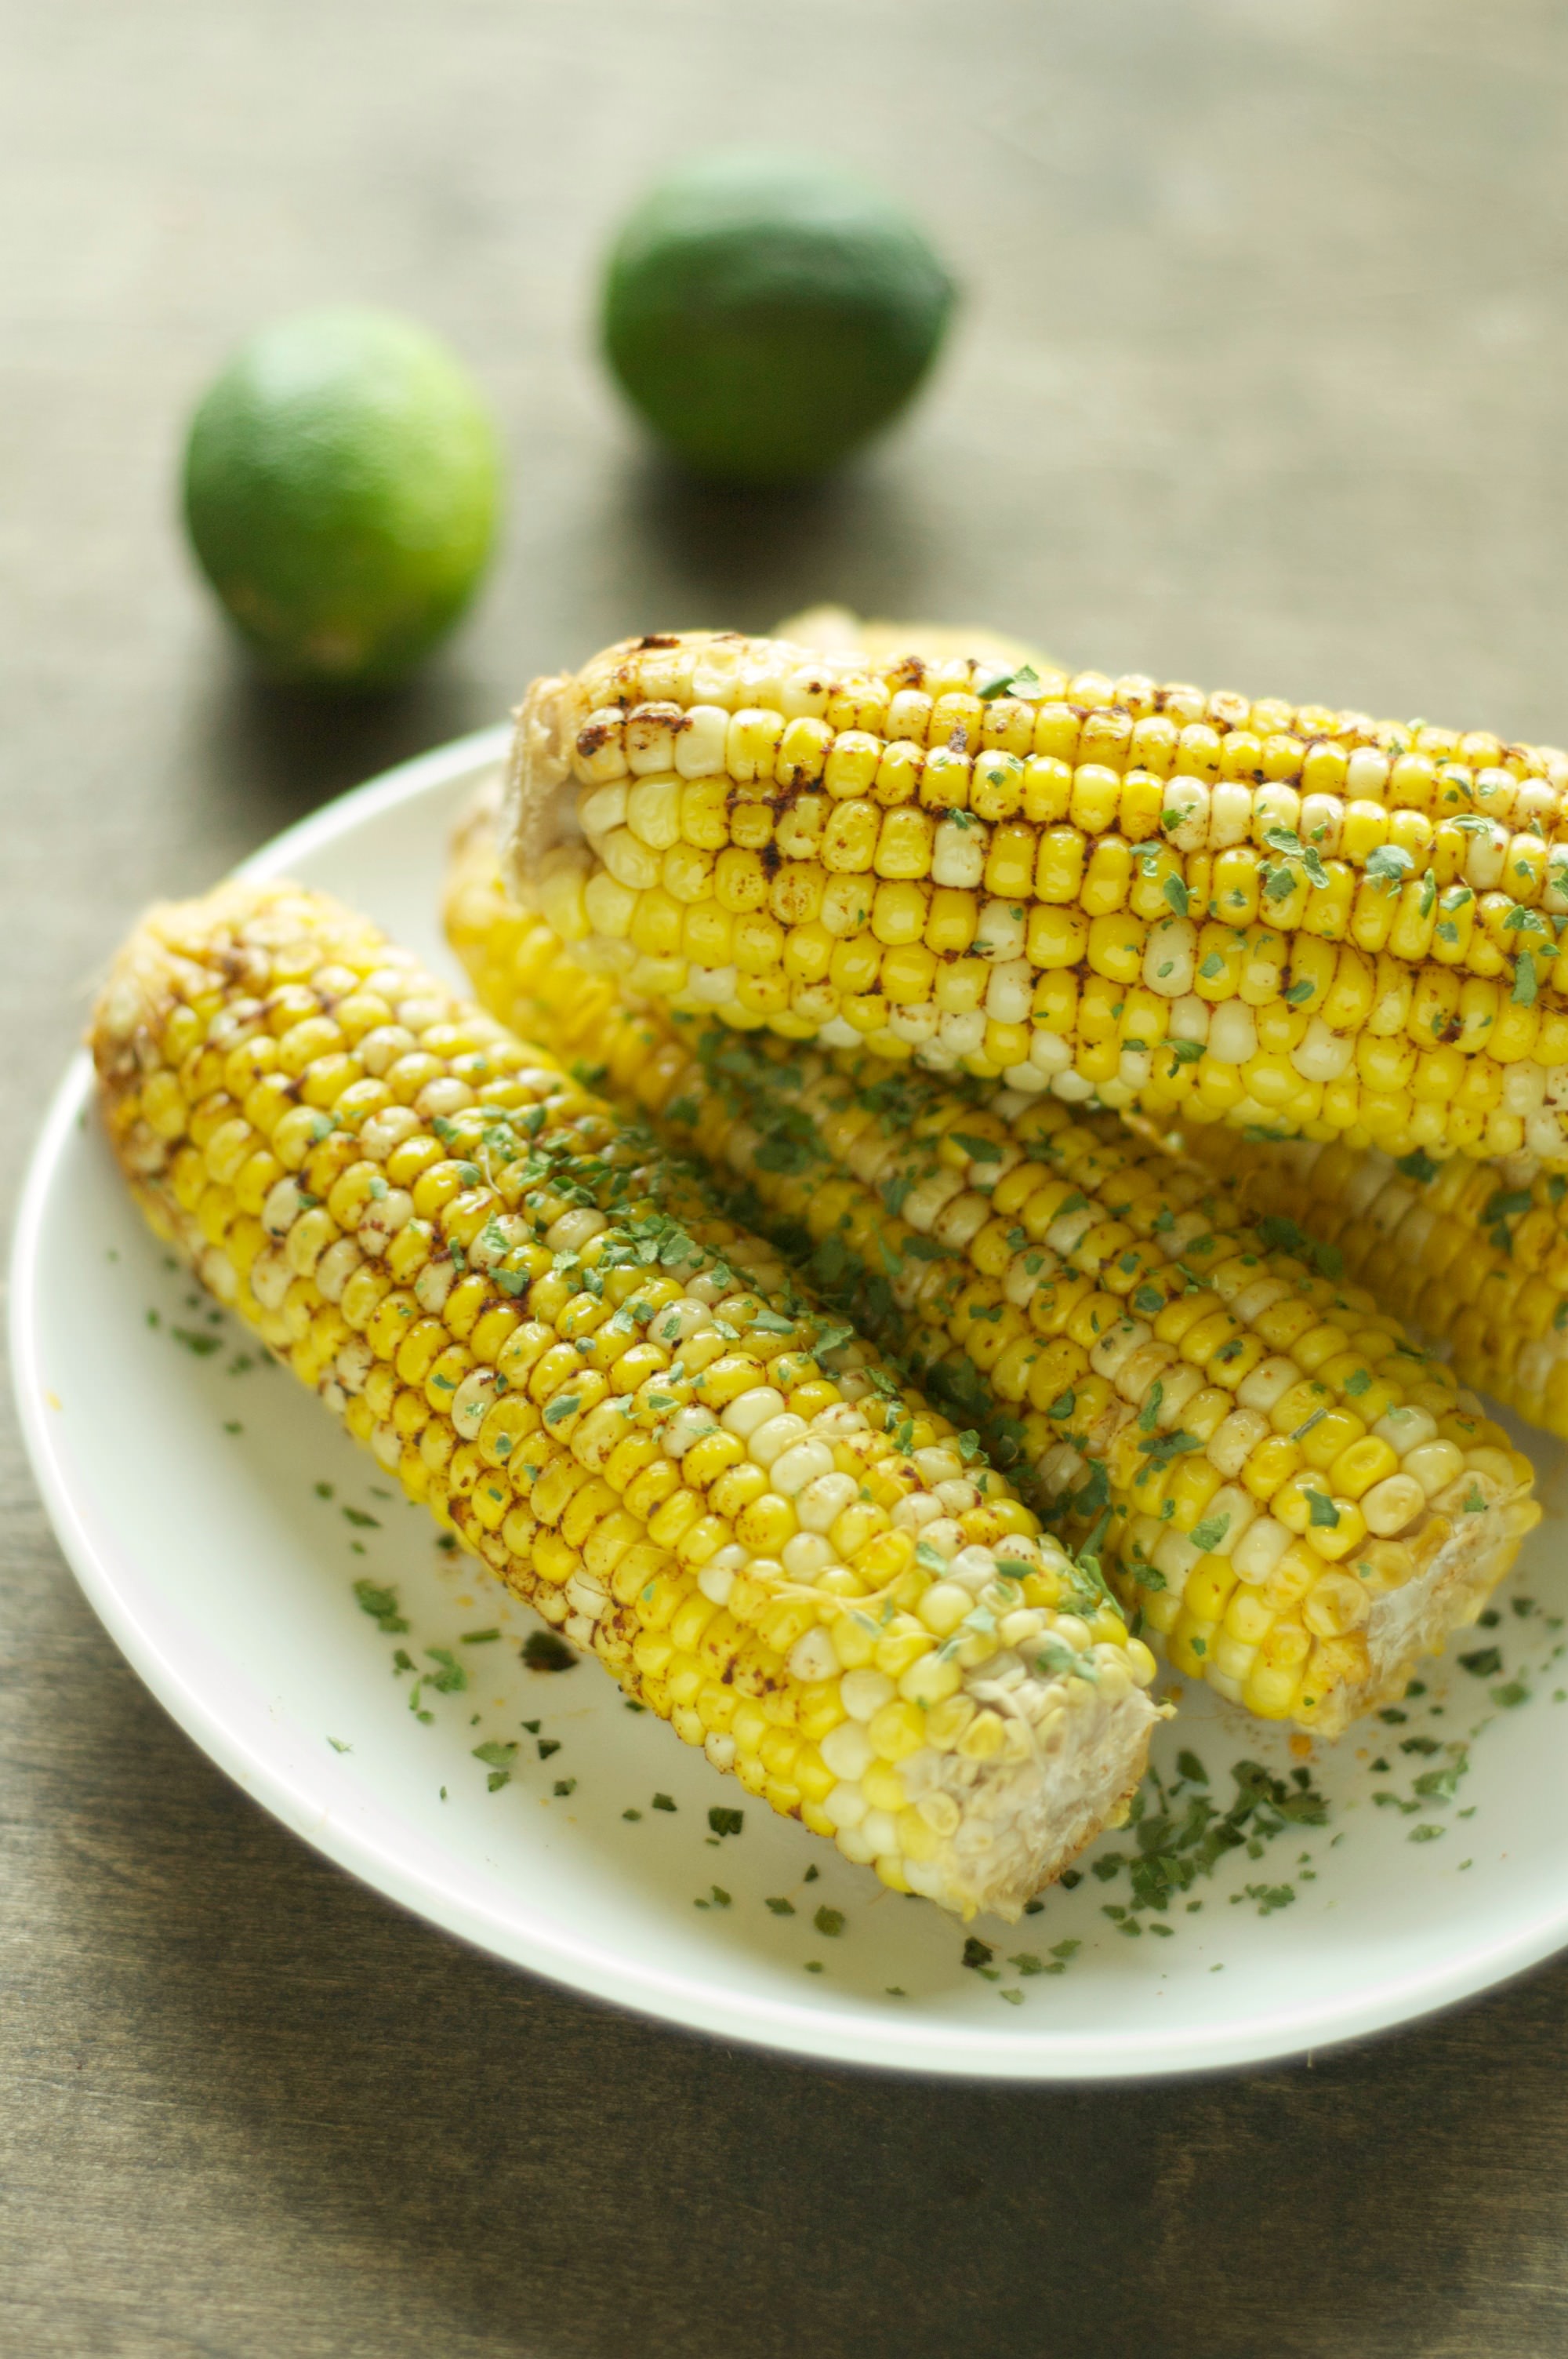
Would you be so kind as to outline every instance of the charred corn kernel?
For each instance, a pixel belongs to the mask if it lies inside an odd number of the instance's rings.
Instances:
[[[1445,751],[1454,732],[1402,729],[1330,710],[1085,674],[1097,702],[989,697],[979,669],[905,657],[827,658],[805,668],[788,644],[693,636],[666,647],[629,642],[595,658],[579,677],[535,684],[519,738],[515,884],[601,973],[635,950],[634,988],[731,1022],[994,1080],[1014,1087],[1285,1135],[1335,1133],[1389,1153],[1526,1154],[1568,1165],[1568,1006],[1559,998],[1552,915],[1568,909],[1568,850],[1552,840],[1567,821],[1568,755],[1511,746],[1505,761],[1468,763]],[[988,900],[1017,912],[1016,961],[1037,978],[1065,972],[1143,984],[1180,1006],[1170,1035],[1108,1058],[1075,1030],[991,1013],[991,1038],[881,979],[879,952],[920,932],[889,932],[872,880],[920,890],[927,950],[966,951]],[[818,879],[863,887],[823,919],[839,938],[871,937],[871,975],[850,990],[784,968],[786,942],[761,937],[734,992],[725,990],[730,951],[690,944],[675,910],[709,897],[707,876],[661,865],[687,854],[716,863],[716,907],[738,914],[770,907],[782,927],[816,920]],[[1372,966],[1417,981],[1417,1007],[1387,1025],[1388,988],[1368,996]],[[1238,995],[1258,1021],[1209,1037],[1202,1008]],[[552,847],[556,795],[577,795],[585,841]],[[1493,995],[1487,1033],[1442,998],[1455,986]],[[753,703],[707,703],[730,664]],[[809,669],[822,709],[796,712],[793,683]],[[1502,1102],[1496,1067],[1523,1067],[1514,1098]],[[1564,1031],[1553,1050],[1541,1020]]]
[[[983,1459],[946,1446],[953,1429],[879,1368],[869,1348],[801,1299],[776,1250],[734,1228],[691,1180],[538,1049],[513,1040],[337,904],[290,886],[227,886],[203,902],[155,912],[130,943],[103,996],[94,1036],[108,1128],[139,1201],[211,1288],[240,1309],[356,1436],[511,1586],[755,1795],[831,1832],[889,1882],[960,1911],[1018,1909],[1127,1799],[1141,1774],[1154,1712],[1122,1622],[1087,1624],[1044,1603],[1008,1634],[1037,1655],[998,1738],[954,1748],[986,1719],[968,1690],[1004,1666],[992,1593],[1019,1597],[1022,1575],[1065,1597],[1076,1593],[1075,1567]],[[265,1034],[283,1043],[305,1098],[324,1068],[336,1093],[358,1087],[380,1030],[406,1033],[387,1071],[416,1063],[418,1082],[390,1130],[373,1091],[357,1137],[295,1120],[258,1218],[238,1211],[243,1140],[211,1152],[228,1117],[205,1096],[194,1105],[148,1041],[172,1038],[184,1060]],[[669,830],[672,723],[631,715],[622,737],[633,787],[624,800],[647,834]],[[725,743],[762,777],[782,739],[745,707],[732,714]],[[610,1024],[605,1038],[645,1092],[681,1070],[656,1039],[640,1061]],[[1070,1770],[1033,1740],[1068,1712],[1084,1716]],[[344,1026],[332,1011],[353,995],[385,996],[395,1025]],[[397,1285],[390,1263],[418,1218],[427,1228],[414,1283]],[[412,1191],[395,1202],[390,1156],[427,1139],[431,1158],[406,1157]],[[957,1591],[958,1615],[938,1602],[941,1636],[916,1610],[928,1594]],[[388,1173],[377,1189],[340,1183],[367,1160]],[[1429,1471],[1456,1445],[1422,1427]],[[226,1239],[248,1223],[243,1284]],[[925,1562],[916,1531],[956,1535]],[[944,1712],[945,1750],[926,1734],[929,1712]],[[503,953],[514,981],[529,928]],[[873,1689],[844,1693],[858,1663]]]

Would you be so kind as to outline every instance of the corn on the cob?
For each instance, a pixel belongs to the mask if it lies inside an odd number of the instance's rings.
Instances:
[[[1206,1128],[1188,1134],[1184,1145],[1255,1217],[1303,1223],[1342,1255],[1346,1271],[1422,1334],[1446,1350],[1460,1381],[1493,1396],[1530,1422],[1568,1440],[1568,1178],[1523,1157],[1487,1165],[1458,1157],[1439,1164],[1420,1151],[1395,1161],[1375,1151],[1307,1141],[1257,1142],[1229,1129]]]
[[[535,1049],[518,1044],[337,903],[291,888],[229,886],[201,902],[154,911],[123,954],[98,1011],[93,1039],[114,1147],[151,1223],[468,1548],[752,1792],[825,1834],[890,1883],[961,1910],[1016,1911],[1127,1799],[1147,1754],[1153,1657],[1000,1479],[850,1338],[793,1294],[777,1256],[717,1216],[697,1188]]]
[[[1207,1172],[1132,1136],[1119,1119],[1010,1092],[983,1093],[776,1043],[678,1038],[666,1016],[618,1012],[597,980],[584,989],[548,929],[506,905],[478,813],[460,842],[449,902],[449,929],[489,1005],[574,1049],[589,1031],[617,1092],[750,1187],[768,1230],[990,1440],[1033,1498],[1078,1537],[1092,1531],[1124,1596],[1162,1636],[1176,1667],[1264,1717],[1292,1717],[1328,1736],[1402,1691],[1418,1658],[1477,1614],[1538,1516],[1528,1461],[1366,1292],[1324,1275],[1336,1264],[1287,1223],[1253,1227]]]
[[[1568,1159],[1568,1012],[1552,964],[1568,901],[1568,755],[1494,737],[1090,672],[998,675],[973,659],[846,660],[779,641],[695,634],[622,643],[571,677],[535,681],[522,709],[510,778],[507,864],[512,888],[586,959],[633,992],[757,1027],[1122,1108],[1379,1147]]]

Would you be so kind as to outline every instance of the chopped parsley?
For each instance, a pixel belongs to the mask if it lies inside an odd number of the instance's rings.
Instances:
[[[407,1631],[410,1625],[401,1613],[395,1590],[362,1578],[352,1582],[353,1592],[362,1611],[376,1621],[384,1635],[393,1635]]]
[[[574,1668],[579,1659],[575,1650],[554,1632],[546,1629],[530,1633],[521,1650],[521,1658],[528,1669],[538,1672],[563,1672]]]

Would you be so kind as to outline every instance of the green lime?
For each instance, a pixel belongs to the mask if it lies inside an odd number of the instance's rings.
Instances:
[[[704,475],[757,484],[817,475],[834,466],[904,406],[935,355],[954,299],[954,285],[920,231],[892,202],[830,163],[810,156],[743,149],[710,155],[683,167],[648,192],[625,223],[610,256],[603,299],[603,337],[611,367],[634,405],[679,457]]]
[[[473,384],[448,347],[416,323],[375,310],[337,309],[305,312],[266,327],[242,347],[203,397],[191,424],[185,458],[185,513],[200,564],[240,631],[275,677],[348,684],[389,682],[404,674],[448,631],[473,592],[493,544],[501,481],[499,450],[490,414]]]

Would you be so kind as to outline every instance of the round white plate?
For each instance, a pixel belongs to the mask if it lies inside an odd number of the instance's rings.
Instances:
[[[1249,1759],[1284,1781],[1303,1769],[1327,1803],[1325,1823],[1289,1822],[1257,1851],[1236,1847],[1163,1912],[1134,1909],[1128,1868],[1094,1869],[1137,1849],[1137,1830],[1101,1842],[1073,1891],[1058,1889],[1018,1926],[959,1929],[926,1903],[901,1898],[719,1776],[587,1662],[561,1675],[527,1668],[520,1649],[535,1623],[469,1560],[453,1558],[312,1399],[195,1294],[134,1214],[93,1118],[90,1069],[79,1057],[60,1084],[32,1164],[15,1245],[11,1326],[16,1382],[32,1463],[67,1556],[105,1626],[156,1696],[217,1763],[315,1848],[438,1926],[570,1987],[716,2035],[835,2061],[1025,2081],[1165,2074],[1263,2062],[1395,2025],[1489,1987],[1568,1943],[1568,1818],[1559,1806],[1568,1716],[1562,1523],[1549,1513],[1488,1627],[1464,1637],[1404,1711],[1298,1761],[1289,1740],[1195,1692],[1155,1747],[1168,1781],[1195,1755],[1210,1782],[1181,1784],[1178,1818],[1196,1794],[1230,1807],[1233,1764]],[[343,798],[258,853],[248,874],[288,874],[353,900],[429,959],[449,967],[435,916],[449,821],[505,742],[496,730],[442,749]],[[396,1592],[395,1629],[361,1608],[354,1582]],[[1534,1443],[1550,1509],[1565,1453]],[[739,1833],[710,1827],[709,1813],[742,1813]]]

